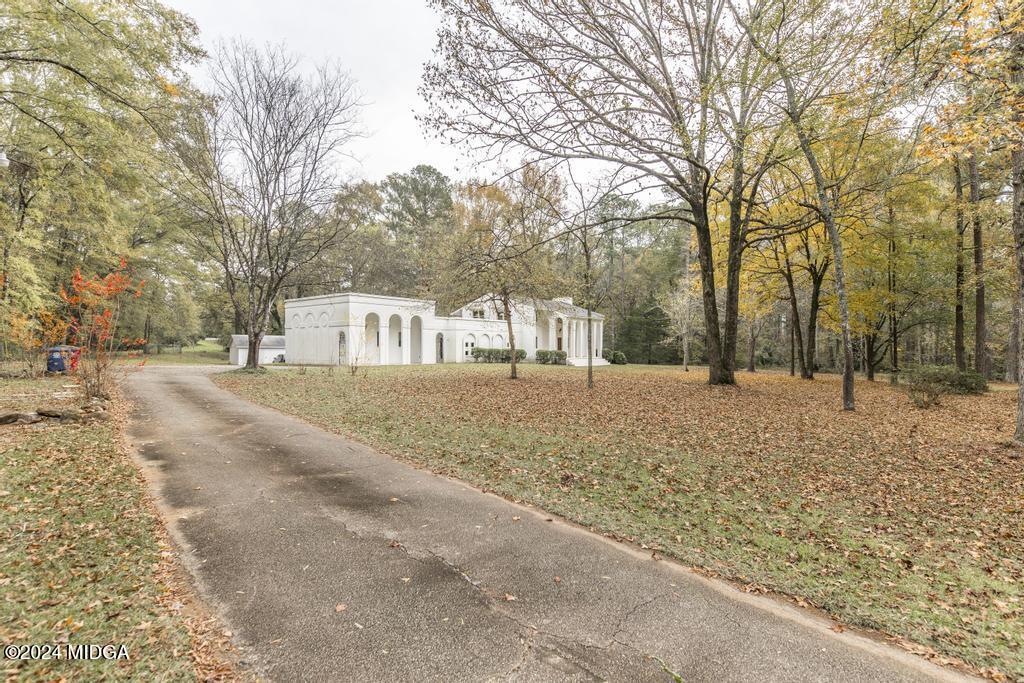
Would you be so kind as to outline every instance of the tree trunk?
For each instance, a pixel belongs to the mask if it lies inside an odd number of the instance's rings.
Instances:
[[[955,309],[954,332],[954,354],[956,367],[962,371],[966,369],[964,305],[964,236],[965,226],[963,206],[963,185],[959,158],[954,156],[953,160],[954,168],[954,181],[956,208],[955,207],[957,241],[956,250],[955,277]]]
[[[0,264],[0,302],[6,302],[8,298],[10,279],[10,273],[9,266],[12,236],[4,235],[4,239],[2,257],[2,264]]]
[[[739,296],[741,284],[740,278],[744,245],[744,236],[742,212],[743,207],[745,135],[739,135],[732,147],[732,187],[729,199],[729,226],[726,279],[725,319],[723,333],[723,363],[731,378],[730,383],[734,383],[734,371],[736,366],[739,326]]]
[[[755,333],[753,320],[751,321],[748,339],[748,347],[747,370],[749,372],[756,372],[755,357],[755,350],[757,337]]]
[[[1019,366],[1018,357],[1020,354],[1020,349],[1021,309],[1018,301],[1014,300],[1012,318],[1008,340],[1006,362],[1005,381],[1009,383],[1017,383],[1019,380]]]
[[[1011,178],[1013,190],[1012,223],[1014,236],[1017,289],[1016,293],[1015,308],[1020,312],[1024,303],[1024,144],[1019,138],[1013,141],[1011,155]],[[1018,93],[1024,88],[1024,34],[1019,31],[1011,32],[1011,49],[1009,63],[1011,84]],[[1018,401],[1015,432],[1015,440],[1019,443],[1024,443],[1024,383],[1020,383],[1018,390]],[[1024,102],[1018,97],[1013,102],[1013,122],[1019,126],[1024,122]],[[1018,350],[1017,368],[1024,368],[1024,344],[1021,344],[1018,336],[1017,346]]]
[[[510,302],[510,296],[504,295],[501,299],[507,327],[507,331],[511,353],[510,362],[510,379],[517,379],[516,341],[513,330],[511,305]]]
[[[796,351],[795,328],[794,321],[791,320],[789,326],[790,366],[789,372],[790,376],[795,376],[795,361]]]
[[[865,344],[866,348],[865,355],[865,371],[867,380],[873,382],[875,379],[875,357],[876,335],[872,334],[866,337]]]
[[[820,294],[825,274],[823,270],[820,274],[812,272],[812,287],[809,305],[807,328],[807,346],[806,351],[803,355],[805,362],[802,367],[801,378],[814,380],[814,373],[817,369],[817,321],[820,310]]]
[[[985,278],[984,269],[983,237],[980,210],[980,176],[975,154],[972,152],[968,158],[969,186],[969,196],[972,207],[973,255],[975,282],[975,369],[979,373],[987,377],[988,365],[986,342]]]
[[[144,340],[143,345],[143,355],[149,355],[149,343],[151,335],[151,315],[147,313],[144,324],[143,337]]]
[[[793,274],[787,255],[786,262],[786,268],[783,272],[783,277],[786,282],[791,306],[791,322],[790,327],[791,349],[791,375],[795,374],[794,354],[798,357],[801,378],[806,379],[813,378],[813,374],[809,375],[807,364],[805,357],[803,338]]]
[[[839,309],[844,359],[842,390],[843,410],[855,410],[852,342],[849,305],[845,275],[845,263],[842,243],[824,176],[809,139],[798,120],[793,120],[801,149],[811,169],[814,178],[821,217],[832,245],[835,288]],[[791,89],[791,85],[787,85],[787,89]]]
[[[585,271],[584,276],[584,286],[586,299],[587,325],[586,335],[587,357],[587,389],[593,389],[593,336],[592,313],[593,292],[592,273],[593,265],[588,232],[586,229],[583,234],[582,246],[584,254]]]
[[[587,388],[592,390],[594,385],[593,378],[593,336],[592,313],[588,300],[587,311],[587,350],[588,354],[587,369]]]
[[[251,329],[248,336],[248,340],[246,366],[247,369],[256,370],[259,368],[259,352],[263,337],[263,333],[255,330]]]
[[[685,247],[683,254],[683,277],[684,305],[682,327],[683,358],[684,372],[688,372],[689,368],[690,352],[691,325],[690,314],[691,264],[692,251],[691,246],[690,224],[685,224],[686,235],[684,239]]]
[[[705,204],[690,201],[690,207],[695,223],[698,246],[698,258],[701,274],[703,309],[706,331],[706,350],[709,367],[708,383],[713,385],[728,384],[736,384],[733,368],[723,356],[722,338],[720,332],[713,261],[713,247]]]
[[[890,338],[891,364],[892,368],[890,375],[890,384],[897,384],[899,369],[897,316],[895,298],[896,280],[895,267],[896,245],[895,240],[891,235],[888,244],[888,276],[887,280],[889,297],[888,312],[888,319]],[[894,230],[894,210],[890,205],[889,215],[890,230]]]

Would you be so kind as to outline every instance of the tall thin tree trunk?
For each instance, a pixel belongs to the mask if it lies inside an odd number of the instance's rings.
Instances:
[[[692,286],[691,260],[692,256],[691,233],[691,227],[688,223],[684,223],[685,235],[685,247],[683,253],[683,283],[684,301],[682,328],[683,357],[684,373],[689,371],[691,326],[690,293]]]
[[[866,342],[865,366],[866,380],[873,382],[875,379],[875,354],[877,339],[875,334],[867,335]]]
[[[1017,288],[1015,307],[1020,312],[1024,306],[1024,143],[1018,138],[1013,140],[1011,150],[1011,176],[1013,191],[1012,222],[1014,238]],[[1024,90],[1024,36],[1018,23],[1016,31],[1011,31],[1011,50],[1009,62],[1011,84],[1017,93]],[[1015,431],[1015,440],[1019,443],[1024,443],[1024,382],[1020,382],[1018,390],[1018,401]],[[1024,122],[1024,102],[1018,97],[1013,102],[1013,122],[1019,126]],[[1018,330],[1018,355],[1017,364],[1018,368],[1024,368],[1024,344],[1020,343]]]
[[[895,296],[896,286],[895,260],[896,254],[896,242],[891,231],[888,247],[887,279],[889,299],[888,308],[888,319],[890,338],[891,364],[890,383],[897,384],[899,380],[899,361],[898,346],[899,342]],[[890,231],[894,230],[894,210],[891,205],[888,210]]]
[[[955,309],[954,332],[954,354],[956,367],[962,371],[966,369],[964,305],[964,236],[965,226],[963,204],[963,186],[960,161],[958,157],[954,155],[953,162],[954,174],[956,230],[957,238],[955,272]]]
[[[799,120],[794,120],[798,140],[802,151],[812,171],[816,188],[820,214],[832,246],[834,275],[836,296],[838,304],[843,347],[844,363],[842,390],[843,410],[855,410],[852,338],[848,295],[846,285],[844,253],[840,235],[824,175],[810,141]],[[792,91],[792,84],[787,82],[787,90]],[[791,110],[795,110],[790,94]]]
[[[988,363],[986,341],[986,300],[982,225],[980,213],[980,177],[976,155],[972,152],[968,158],[969,186],[969,196],[972,207],[973,255],[975,282],[975,368],[978,373],[987,376],[988,370]]]
[[[749,372],[756,372],[755,357],[756,341],[757,339],[754,327],[754,321],[752,320],[749,326],[748,347],[747,370]]]
[[[1007,346],[1005,381],[1009,383],[1017,383],[1019,380],[1019,366],[1018,357],[1020,353],[1021,309],[1018,301],[1013,300],[1013,311]]]
[[[807,348],[802,357],[806,359],[802,366],[801,378],[814,380],[814,374],[817,369],[817,324],[820,308],[820,294],[824,279],[824,271],[819,275],[812,272],[812,287],[809,305],[807,328]]]
[[[795,361],[796,351],[795,328],[794,321],[791,320],[788,327],[789,337],[790,365],[789,372],[790,376],[795,376]]]
[[[510,379],[517,379],[517,375],[516,342],[513,330],[511,305],[510,304],[510,296],[504,294],[501,299],[506,322],[511,354],[510,359]]]
[[[593,376],[593,335],[592,312],[588,301],[587,312],[587,351],[588,355],[587,366],[587,388],[592,390],[594,385]]]

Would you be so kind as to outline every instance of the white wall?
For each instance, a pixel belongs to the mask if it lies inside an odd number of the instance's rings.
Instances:
[[[259,353],[259,364],[266,365],[273,363],[278,356],[285,354],[285,349],[277,348],[267,348],[261,346]],[[239,347],[231,349],[229,356],[230,363],[241,367],[246,364],[248,356],[248,351],[247,347]]]
[[[479,346],[495,346],[498,339],[503,348],[509,345],[507,321],[498,319],[496,309],[491,302],[476,303],[465,306],[450,317],[436,315],[434,301],[348,293],[289,300],[285,302],[285,332],[288,362],[294,364],[334,365],[356,363],[360,365],[437,363],[437,336],[442,334],[444,349],[442,362],[472,362],[472,356],[465,353],[467,341]],[[547,339],[547,332],[540,333],[535,325],[536,311],[532,305],[519,305],[513,310],[512,323],[517,348],[525,350],[529,359],[534,358],[539,342],[541,348],[554,348],[554,339]],[[485,319],[472,318],[472,307],[482,305],[486,313]],[[415,344],[413,338],[413,317],[418,318]],[[345,339],[344,345],[339,344],[342,332]],[[565,320],[567,328],[573,321]]]

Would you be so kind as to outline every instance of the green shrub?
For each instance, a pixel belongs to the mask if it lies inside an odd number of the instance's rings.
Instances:
[[[961,371],[954,366],[917,366],[901,373],[905,387],[913,403],[920,408],[928,408],[939,403],[942,396],[948,394],[982,394],[987,388],[987,382],[983,376],[972,370]]]
[[[987,381],[982,375],[972,370],[961,371],[954,366],[916,366],[902,372],[901,376],[909,384],[915,382],[927,381],[942,385],[947,393],[964,395],[969,394],[981,394],[987,390]]]
[[[511,363],[511,349],[507,348],[474,347],[471,353],[475,362],[496,363]],[[516,349],[516,359],[519,363],[526,358],[526,352],[524,349]]]
[[[625,354],[621,351],[613,351],[610,355],[609,362],[613,364],[627,364],[627,360]]]
[[[536,353],[536,359],[538,363],[545,364],[565,364],[567,355],[565,351],[551,350],[538,350]]]

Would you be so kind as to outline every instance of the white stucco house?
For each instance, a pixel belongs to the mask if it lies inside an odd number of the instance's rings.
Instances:
[[[509,346],[507,323],[498,307],[487,296],[467,304],[448,316],[436,315],[435,301],[357,293],[340,293],[285,300],[285,340],[287,362],[292,364],[341,365],[401,365],[472,361],[472,348],[501,348]],[[527,359],[534,359],[537,349],[567,351],[567,364],[583,365],[587,363],[586,310],[573,304],[570,298],[517,303],[513,308],[512,323],[517,347],[526,351]],[[601,355],[604,316],[592,312],[595,366],[606,364]]]
[[[274,335],[268,335],[263,338],[259,353],[259,361],[261,365],[279,362],[279,357],[284,357],[286,353],[286,336]],[[246,365],[248,354],[248,335],[231,335],[231,341],[229,349],[229,362],[234,365],[241,366]]]

